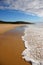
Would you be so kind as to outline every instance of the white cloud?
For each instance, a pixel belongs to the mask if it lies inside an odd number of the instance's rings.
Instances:
[[[2,8],[7,9],[5,8],[10,9],[14,9],[24,11],[28,13],[32,13],[30,14],[35,15],[42,17],[43,17],[43,0],[3,0],[1,1],[5,4],[8,4],[10,6],[6,7],[8,6],[3,7],[5,6],[0,6],[0,10],[1,8],[4,9]]]

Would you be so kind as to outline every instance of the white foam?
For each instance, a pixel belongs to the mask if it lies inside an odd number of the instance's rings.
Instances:
[[[32,65],[40,65],[41,62],[41,65],[43,65],[43,28],[41,26],[40,28],[36,25],[30,25],[26,27],[24,32],[24,36],[22,36],[22,40],[23,40],[26,48],[23,52],[22,54],[24,59],[27,61],[31,61],[32,63]]]

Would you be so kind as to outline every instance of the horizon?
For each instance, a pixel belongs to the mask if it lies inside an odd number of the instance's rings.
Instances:
[[[12,21],[10,22],[17,21],[23,21],[36,23],[39,22],[43,22],[43,6],[42,8],[43,4],[43,1],[41,0],[42,1],[38,0],[33,1],[35,0],[21,0],[23,1],[19,0],[5,0],[7,1],[3,0],[0,0],[0,20],[5,21],[9,21],[7,22]],[[40,6],[40,7],[39,8],[39,6]]]

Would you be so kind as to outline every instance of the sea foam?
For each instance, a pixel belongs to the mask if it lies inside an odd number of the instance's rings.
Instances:
[[[31,61],[32,63],[32,65],[43,65],[43,26],[35,25],[29,25],[25,28],[24,32],[24,36],[22,36],[22,40],[24,41],[25,49],[22,53],[23,57],[21,57],[27,61]]]

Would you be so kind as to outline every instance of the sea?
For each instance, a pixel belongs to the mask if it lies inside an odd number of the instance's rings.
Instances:
[[[24,30],[24,35],[22,37],[22,41],[24,41],[25,49],[26,50],[23,50],[22,54],[22,58],[26,60],[26,61],[30,61],[34,63],[36,63],[36,65],[39,65],[41,62],[41,65],[43,65],[43,23],[35,23],[37,24],[26,25],[25,29]]]

